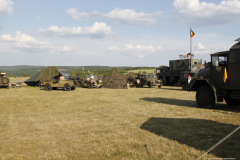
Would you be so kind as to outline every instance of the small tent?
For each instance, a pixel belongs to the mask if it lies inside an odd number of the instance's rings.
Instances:
[[[58,79],[58,78],[60,74],[59,69],[58,71],[57,67],[46,67],[44,68],[39,72],[30,78],[23,82],[30,86],[34,86],[38,85],[41,80],[41,82],[44,81],[54,79]]]
[[[128,83],[131,81],[131,82],[135,81],[135,74],[133,73],[129,73],[125,75],[121,75],[116,72],[116,70],[112,69],[103,80],[103,84],[102,82],[103,87],[108,88],[116,89],[120,89],[124,88],[127,84]]]

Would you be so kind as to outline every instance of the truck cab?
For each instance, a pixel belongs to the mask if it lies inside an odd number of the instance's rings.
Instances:
[[[240,65],[240,37],[235,41],[239,41],[229,49],[229,51],[218,52],[211,55],[211,61],[206,69],[201,69],[197,75],[197,78],[192,80],[189,86],[188,91],[197,91],[196,96],[196,100],[199,107],[206,108],[213,108],[216,102],[223,102],[223,99],[230,106],[238,106],[240,103],[240,69],[239,71]]]

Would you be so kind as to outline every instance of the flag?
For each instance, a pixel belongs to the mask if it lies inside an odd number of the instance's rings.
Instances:
[[[195,34],[192,30],[191,28],[190,31],[190,33],[191,39]]]
[[[188,77],[188,83],[190,83],[191,79],[191,77],[189,73],[187,73]]]
[[[83,70],[84,72],[84,68],[83,66]]]
[[[227,71],[225,67],[223,78],[223,80],[226,84],[227,76]]]

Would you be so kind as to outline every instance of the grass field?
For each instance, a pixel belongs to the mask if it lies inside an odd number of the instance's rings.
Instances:
[[[65,92],[61,90],[47,91],[31,87],[25,86],[20,88],[0,89],[0,99],[1,103],[0,108],[0,159],[100,159],[166,159],[170,160],[181,159],[188,160],[196,158],[238,126],[240,125],[240,107],[234,108],[229,107],[224,103],[218,103],[214,109],[198,109],[195,100],[195,92],[191,92],[181,91],[179,87],[163,87],[162,89],[150,88],[110,89],[90,89],[80,88],[73,91]],[[240,132],[239,130],[203,158],[231,158],[240,159]]]
[[[10,81],[24,81],[30,78],[31,77],[10,77]]]
[[[128,72],[139,73],[137,72],[141,71],[142,75],[144,71],[148,73],[156,74],[155,73],[156,69],[139,69],[137,70],[130,70],[126,72],[130,73]]]

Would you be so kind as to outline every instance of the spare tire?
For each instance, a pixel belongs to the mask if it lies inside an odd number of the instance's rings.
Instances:
[[[3,77],[1,81],[3,84],[8,84],[9,83],[9,79],[5,77]]]

